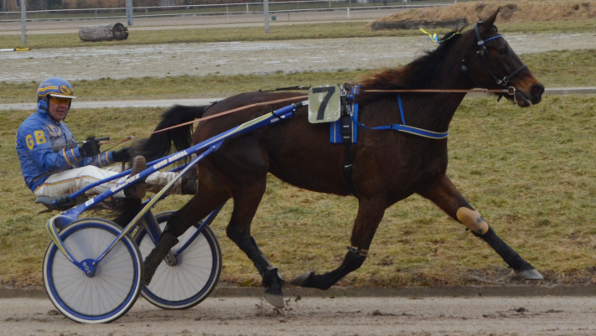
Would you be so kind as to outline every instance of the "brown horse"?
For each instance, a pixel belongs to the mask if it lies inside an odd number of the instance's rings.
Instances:
[[[197,194],[182,208],[172,215],[158,244],[145,261],[146,283],[150,282],[154,271],[181,234],[231,197],[235,203],[226,233],[252,261],[262,276],[266,299],[275,306],[283,306],[282,286],[284,282],[277,270],[265,257],[251,236],[251,222],[265,191],[267,174],[271,173],[285,182],[304,189],[338,195],[349,195],[349,184],[341,168],[346,156],[344,145],[329,144],[329,124],[309,124],[306,108],[300,108],[292,119],[226,140],[218,150],[199,163],[199,186]],[[485,241],[524,279],[543,279],[539,272],[500,239],[479,214],[464,198],[446,175],[448,160],[447,139],[433,139],[391,130],[374,130],[359,128],[358,143],[351,145],[350,153],[353,159],[352,186],[359,205],[348,250],[342,263],[337,269],[323,274],[305,273],[292,280],[293,285],[326,289],[362,265],[377,228],[389,206],[416,193],[432,201],[451,217],[460,222]],[[400,68],[382,71],[361,81],[361,94],[355,97],[359,105],[359,121],[368,126],[403,123],[395,93],[369,91],[397,89],[469,89],[477,87],[493,89],[515,87],[516,95],[507,97],[523,107],[539,103],[544,89],[493,26],[498,10],[490,18],[466,32],[453,32],[445,36],[437,49]],[[436,132],[448,131],[449,123],[466,93],[402,93],[403,113],[408,125]],[[219,102],[211,107],[175,107],[166,113],[158,129],[197,117],[211,115],[247,105],[301,96],[297,93],[256,92],[237,95]],[[199,123],[191,139],[195,144],[259,116],[290,104],[286,102],[248,108],[239,112]],[[167,134],[154,134],[138,152],[154,159],[167,153],[172,139],[184,148],[184,132],[175,129]]]

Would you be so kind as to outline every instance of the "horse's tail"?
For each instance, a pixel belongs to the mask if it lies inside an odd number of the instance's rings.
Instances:
[[[133,156],[143,155],[148,162],[161,158],[169,153],[173,144],[178,152],[189,147],[192,143],[192,136],[193,124],[191,124],[152,134],[149,138],[141,139],[131,147]],[[162,114],[161,121],[155,129],[155,131],[164,129],[188,122],[201,117],[209,106],[186,106],[176,105]],[[142,208],[142,201],[135,199],[123,198],[114,202],[111,216],[115,222],[124,227],[135,217]]]
[[[192,136],[193,124],[191,124],[152,134],[149,138],[143,139],[137,142],[133,147],[133,156],[139,155],[143,155],[148,162],[158,159],[170,153],[173,144],[178,152],[191,146],[192,142]],[[191,121],[202,116],[209,106],[188,106],[176,105],[162,114],[162,120],[154,130],[157,131],[171,127]]]

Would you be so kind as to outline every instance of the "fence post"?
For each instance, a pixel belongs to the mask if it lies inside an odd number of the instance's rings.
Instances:
[[[348,7],[347,10],[347,18],[350,19],[350,7]]]
[[[263,0],[264,10],[265,28],[265,33],[269,33],[269,5],[268,0]]]
[[[246,3],[246,14],[249,14],[249,5],[250,4]]]
[[[133,7],[132,0],[126,0],[126,6],[127,22],[128,26],[133,26]]]
[[[26,44],[26,1],[24,0],[20,0],[21,12],[21,40],[22,44]]]

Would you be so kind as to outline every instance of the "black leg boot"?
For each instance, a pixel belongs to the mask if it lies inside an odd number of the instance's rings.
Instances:
[[[147,286],[149,285],[154,274],[156,270],[160,264],[169,252],[173,246],[174,246],[179,242],[176,236],[168,232],[164,232],[161,237],[157,245],[145,259],[144,264],[144,285]]]

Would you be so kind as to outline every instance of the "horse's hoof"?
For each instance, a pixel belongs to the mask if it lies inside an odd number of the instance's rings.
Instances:
[[[282,290],[274,290],[271,288],[265,289],[265,293],[264,297],[266,301],[275,307],[279,309],[284,308],[284,304],[283,295],[281,291]]]
[[[298,276],[291,281],[290,284],[294,286],[298,286],[303,287],[307,279],[308,279],[316,273],[313,271],[308,271],[310,272],[306,272]]]
[[[542,280],[545,278],[535,269],[531,269],[527,270],[521,271],[517,273],[518,276],[525,280]]]

